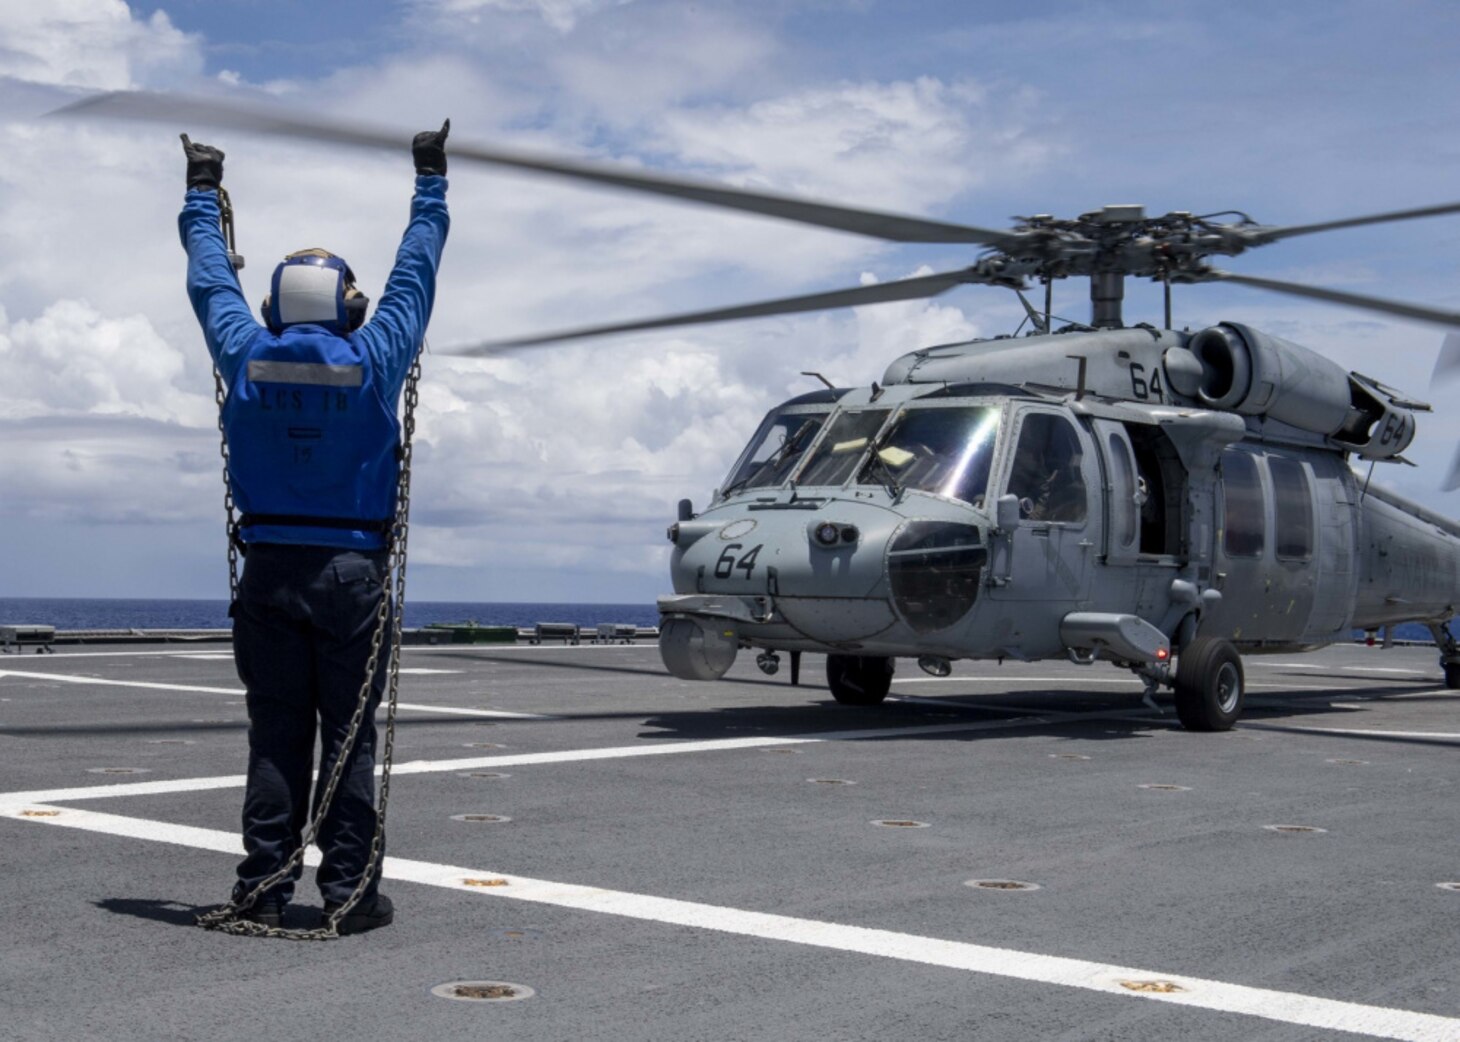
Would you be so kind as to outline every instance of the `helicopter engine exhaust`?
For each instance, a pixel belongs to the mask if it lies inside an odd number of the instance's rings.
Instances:
[[[734,620],[715,617],[679,615],[664,617],[660,628],[659,645],[663,662],[671,674],[682,679],[699,681],[716,680],[723,676],[735,661],[739,645],[739,637]]]
[[[1198,332],[1187,346],[1200,365],[1201,377],[1194,396],[1208,408],[1265,417],[1308,432],[1328,437],[1335,446],[1368,459],[1389,459],[1404,451],[1414,437],[1415,423],[1410,402],[1370,378],[1349,372],[1307,348],[1235,323],[1223,323]]]

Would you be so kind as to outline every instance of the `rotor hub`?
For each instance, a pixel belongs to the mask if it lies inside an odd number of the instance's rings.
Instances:
[[[1255,234],[1260,227],[1243,213],[1238,224],[1221,224],[1183,210],[1149,218],[1139,204],[1119,204],[1067,219],[1045,214],[1015,218],[1014,243],[992,247],[985,255],[985,260],[1005,259],[1004,271],[1012,267],[1024,268],[1024,273],[1044,279],[1103,274],[1168,279],[1178,275],[1200,278],[1206,271],[1204,259],[1214,254],[1235,255],[1260,242]]]

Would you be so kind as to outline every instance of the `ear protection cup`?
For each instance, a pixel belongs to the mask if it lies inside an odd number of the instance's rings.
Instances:
[[[343,303],[346,317],[346,329],[351,332],[359,329],[364,324],[370,299],[348,282]]]

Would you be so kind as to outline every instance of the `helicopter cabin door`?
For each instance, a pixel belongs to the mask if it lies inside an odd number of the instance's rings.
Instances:
[[[1259,641],[1268,630],[1266,598],[1271,589],[1272,551],[1268,535],[1271,497],[1258,454],[1235,446],[1223,451],[1219,465],[1220,508],[1215,549],[1215,587],[1224,596],[1203,620],[1201,635],[1221,638],[1240,643]]]
[[[1103,509],[1105,529],[1095,590],[1097,610],[1131,612],[1157,625],[1167,612],[1170,584],[1188,555],[1190,517],[1187,509],[1188,473],[1174,445],[1158,424],[1092,418],[1091,427],[1103,469]]]
[[[1202,634],[1222,637],[1242,646],[1284,647],[1339,639],[1348,628],[1357,580],[1352,564],[1354,553],[1354,482],[1345,465],[1334,457],[1316,454],[1305,460],[1298,451],[1232,448],[1221,454],[1222,529],[1217,548],[1217,586],[1224,595],[1209,623],[1204,621]]]
[[[1101,487],[1101,477],[1088,434],[1065,412],[1052,407],[1029,406],[1014,414],[1014,446],[1003,491],[1020,499],[1020,521],[1011,541],[1008,582],[990,588],[989,598],[1007,603],[1001,640],[1010,655],[1033,658],[1059,653],[1058,620],[1088,603],[1092,560],[1098,549],[1103,519],[1096,495]]]

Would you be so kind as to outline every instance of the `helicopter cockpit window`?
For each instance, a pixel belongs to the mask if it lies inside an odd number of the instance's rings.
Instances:
[[[1044,413],[1029,413],[1024,417],[1007,489],[1020,500],[1022,517],[1036,521],[1077,523],[1086,520],[1087,494],[1081,466],[1082,454],[1079,438],[1070,422],[1062,416]]]
[[[951,408],[915,407],[900,411],[877,443],[876,451],[862,468],[856,481],[860,484],[891,485],[954,497],[980,507],[986,494],[1000,410],[992,406]]]
[[[1251,454],[1229,449],[1221,457],[1222,486],[1224,499],[1223,548],[1229,557],[1260,557],[1264,548],[1265,511],[1261,484],[1256,461]]]
[[[826,412],[773,413],[765,420],[753,439],[741,463],[724,486],[723,495],[739,489],[773,487],[783,484],[801,460],[827,418]]]
[[[1275,552],[1278,559],[1301,560],[1311,558],[1313,546],[1313,516],[1310,488],[1306,472],[1300,461],[1271,455],[1268,460],[1275,497]]]
[[[865,454],[869,445],[889,414],[887,409],[844,411],[838,414],[796,478],[797,484],[803,486],[842,485]]]

